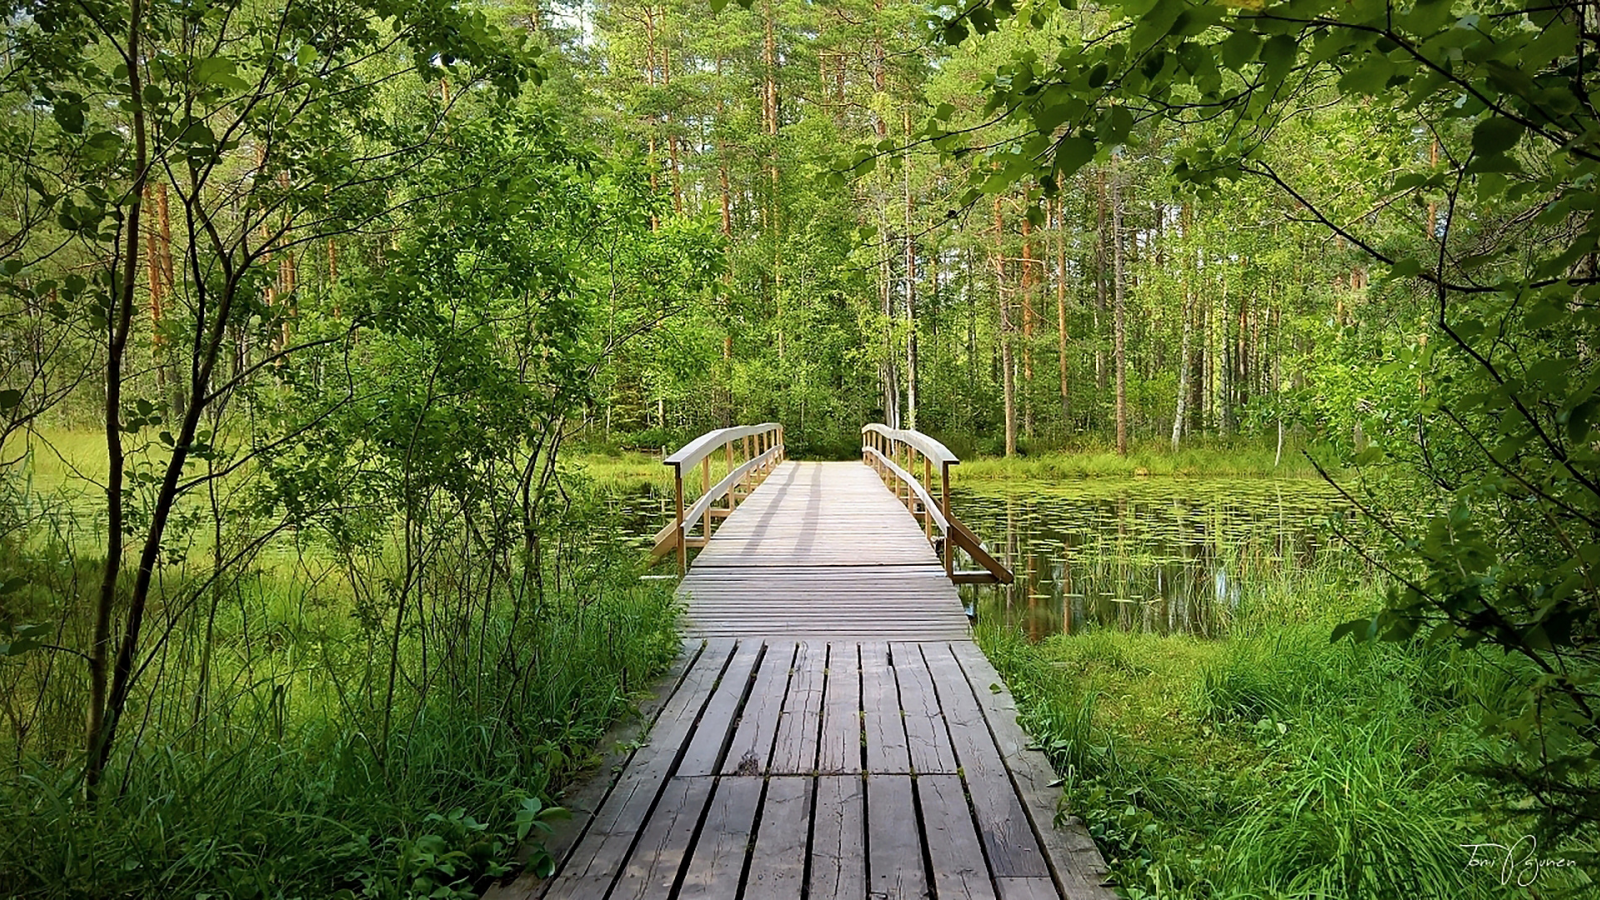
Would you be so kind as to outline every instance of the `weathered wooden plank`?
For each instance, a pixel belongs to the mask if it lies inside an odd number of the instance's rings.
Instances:
[[[677,897],[681,900],[719,900],[736,897],[764,785],[762,778],[737,776],[719,779]]]
[[[915,773],[956,773],[958,765],[931,677],[918,645],[913,644],[893,643],[890,649],[899,687],[911,765]]]
[[[1046,877],[1013,877],[996,879],[999,900],[1062,900],[1062,896],[1051,879]],[[1068,895],[1068,900],[1073,900],[1073,895]]]
[[[730,658],[736,645],[731,640],[711,641],[690,669],[679,689],[664,706],[649,736],[649,743],[639,749],[617,783],[593,817],[582,839],[548,885],[544,896],[554,899],[603,897],[617,876],[641,827],[655,805],[696,720],[709,699],[714,685]]]
[[[860,685],[858,645],[846,642],[833,642],[829,648],[827,680],[818,764],[818,771],[825,774],[856,773],[861,771],[861,752]]]
[[[804,886],[807,848],[811,822],[812,779],[801,776],[773,776],[768,781],[753,853],[743,896],[747,900],[800,900]]]
[[[865,815],[862,778],[858,775],[826,775],[817,778],[815,784],[816,795],[810,861],[810,881],[809,900],[862,900],[867,891]]]
[[[753,775],[765,773],[771,756],[796,650],[795,642],[780,642],[767,643],[755,681],[741,713],[735,734],[721,768],[722,774]]]
[[[1058,825],[1055,816],[1060,789],[1052,786],[1056,775],[1044,753],[1031,749],[1031,741],[1017,720],[1015,703],[997,671],[975,643],[951,643],[951,649],[971,685],[1004,762],[1033,825],[1052,870],[1069,897],[1075,900],[1111,900],[1116,892],[1103,885],[1110,872],[1082,821],[1070,816]]]
[[[910,764],[906,729],[894,670],[889,666],[888,645],[880,641],[860,644],[862,683],[862,702],[866,768],[871,773],[910,773]]]
[[[872,774],[866,780],[868,867],[870,880],[868,897],[872,900],[921,900],[929,895],[921,837],[917,827],[911,776],[902,774]]]
[[[714,779],[705,777],[672,778],[662,793],[660,800],[639,836],[638,842],[610,895],[610,900],[666,900],[670,897],[711,791]]]
[[[980,833],[987,849],[991,870],[996,877],[1048,877],[1050,873],[1030,821],[1014,789],[971,688],[947,644],[925,644],[921,646],[949,728],[950,737],[970,793]]]
[[[750,686],[751,675],[761,652],[761,641],[743,641],[738,646],[703,713],[676,773],[682,776],[699,776],[716,774],[736,715]]]
[[[929,856],[932,862],[935,891],[940,899],[963,898],[993,900],[996,894],[961,781],[956,775],[930,774],[917,776],[916,787],[922,813]]]
[[[793,774],[810,773],[816,770],[828,644],[820,642],[798,644],[788,689],[779,719],[774,751],[768,770],[774,774]]]

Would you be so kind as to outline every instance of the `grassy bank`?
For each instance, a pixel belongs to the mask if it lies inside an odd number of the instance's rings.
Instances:
[[[179,506],[148,606],[135,679],[98,800],[84,797],[84,723],[90,692],[87,661],[104,550],[103,448],[91,432],[59,430],[35,435],[31,455],[4,474],[0,545],[0,896],[35,898],[166,897],[402,899],[476,897],[489,879],[506,871],[524,837],[537,837],[552,798],[593,764],[594,746],[679,651],[671,589],[640,579],[635,554],[618,544],[602,487],[651,470],[622,464],[568,485],[563,505],[539,520],[543,557],[522,555],[481,505],[420,505],[407,523],[376,500],[355,515],[279,530],[254,506],[234,505],[214,524],[198,491]],[[220,483],[228,494],[247,495],[267,487],[257,467],[245,466]],[[219,577],[212,568],[216,548],[238,556]],[[464,529],[462,511],[485,516]],[[13,633],[32,634],[31,644],[9,642]]]
[[[451,646],[448,623],[421,622],[400,645],[407,677],[390,691],[384,684],[381,645],[353,619],[358,610],[303,602],[304,587],[261,580],[244,589],[217,618],[215,638],[223,647],[242,647],[252,632],[273,646],[268,654],[218,654],[203,712],[169,715],[197,704],[194,679],[161,681],[134,704],[136,743],[108,775],[111,794],[94,806],[82,802],[71,745],[20,743],[12,729],[0,775],[0,882],[5,897],[82,897],[391,898],[476,896],[488,877],[502,873],[552,795],[590,764],[595,743],[678,651],[669,592],[609,577],[587,585],[585,593],[552,596],[518,620],[497,610]],[[71,714],[77,696],[49,684],[40,654],[0,662],[13,720]]]
[[[563,467],[591,479],[599,486],[609,491],[628,492],[651,488],[669,492],[673,487],[673,469],[662,464],[660,456],[636,451],[619,451],[615,453],[585,452],[563,454]],[[698,481],[694,481],[689,488],[698,490]],[[719,467],[717,478],[722,474]]]
[[[1127,456],[1118,455],[1111,446],[1093,445],[1012,457],[967,457],[952,471],[958,481],[1025,479],[1048,480],[1101,477],[1165,476],[1309,478],[1321,477],[1302,453],[1286,449],[1279,460],[1275,447],[1246,444],[1186,446],[1174,453],[1167,444],[1147,444],[1131,447]]]
[[[1377,601],[1373,595],[1305,585],[1250,597],[1229,639],[1221,641],[1104,631],[1029,644],[1015,633],[989,628],[979,638],[1019,699],[1024,724],[1046,749],[1064,780],[1064,807],[1084,819],[1129,898],[1485,898],[1523,895],[1515,884],[1502,886],[1498,869],[1469,869],[1463,843],[1513,843],[1521,833],[1488,818],[1486,789],[1468,772],[1493,750],[1478,734],[1477,715],[1504,686],[1497,669],[1456,650],[1424,646],[1330,644],[1332,622]],[[1579,869],[1547,870],[1537,882],[1546,897],[1588,882]]]

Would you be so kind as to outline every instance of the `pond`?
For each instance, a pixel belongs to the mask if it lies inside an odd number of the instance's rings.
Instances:
[[[1245,592],[1254,585],[1300,571],[1348,563],[1351,552],[1330,535],[1330,518],[1350,518],[1352,512],[1332,487],[1314,480],[1170,478],[1088,478],[1057,482],[1023,480],[958,487],[952,494],[952,509],[1017,576],[1010,586],[964,586],[959,590],[970,616],[1014,624],[1034,639],[1095,628],[1221,636]],[[643,488],[611,496],[607,505],[633,545],[640,547],[671,516],[672,502],[666,492]]]
[[[1245,592],[1256,582],[1301,570],[1345,563],[1350,553],[1329,532],[1330,517],[1348,517],[1348,507],[1336,491],[1322,482],[1304,480],[1139,478],[1017,483],[956,489],[952,496],[952,509],[1017,576],[1014,585],[961,587],[968,614],[1018,625],[1033,639],[1094,628],[1220,636]]]

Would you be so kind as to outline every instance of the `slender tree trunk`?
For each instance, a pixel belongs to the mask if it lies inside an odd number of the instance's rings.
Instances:
[[[1093,325],[1095,330],[1095,361],[1096,387],[1102,398],[1108,386],[1104,347],[1104,335],[1102,322],[1107,309],[1107,259],[1108,255],[1106,177],[1104,166],[1099,166],[1097,172],[1096,272],[1096,307]]]
[[[671,169],[671,188],[673,200],[674,212],[679,215],[683,214],[684,208],[680,143],[675,130],[672,126],[670,113],[666,119],[669,162]],[[670,93],[671,81],[671,63],[670,48],[665,46],[662,49],[662,73],[663,85]]]
[[[1176,403],[1171,435],[1171,445],[1174,453],[1178,450],[1186,418],[1186,403],[1188,399],[1192,343],[1192,285],[1190,273],[1191,257],[1187,240],[1189,211],[1187,205],[1180,207],[1180,262],[1182,299],[1180,316],[1181,344]]]
[[[1056,266],[1057,274],[1056,289],[1059,383],[1063,429],[1070,434],[1071,428],[1071,412],[1067,347],[1069,338],[1066,308],[1066,289],[1067,279],[1064,210],[1064,199],[1058,198],[1056,204],[1057,255]]]
[[[115,316],[108,316],[105,412],[104,422],[107,451],[107,544],[88,660],[90,679],[90,697],[86,726],[85,796],[94,801],[113,745],[120,709],[114,688],[108,693],[108,669],[112,655],[111,631],[123,554],[124,511],[121,503],[126,456],[121,441],[120,405],[125,351],[132,323],[141,249],[140,217],[149,168],[145,116],[143,108],[141,31],[144,12],[143,0],[131,0],[126,55],[128,62],[128,91],[134,140],[133,181],[128,193],[129,205],[122,235],[125,245],[120,267],[120,278]],[[119,657],[133,648],[120,647]]]
[[[1205,417],[1208,392],[1209,352],[1209,336],[1208,321],[1210,294],[1202,280],[1201,289],[1196,294],[1192,315],[1196,332],[1194,342],[1194,357],[1190,373],[1189,422],[1186,430],[1191,433],[1202,431],[1208,426]]]
[[[1220,368],[1220,384],[1217,393],[1220,410],[1221,433],[1225,436],[1232,435],[1235,425],[1233,398],[1235,394],[1234,378],[1236,365],[1235,352],[1234,318],[1231,314],[1227,294],[1227,274],[1224,270],[1219,308],[1221,312],[1221,330],[1222,356]]]
[[[726,102],[720,89],[723,70],[723,57],[718,55],[714,64],[719,86],[717,114],[718,134],[716,141],[720,195],[721,228],[727,248],[728,258],[723,274],[725,304],[730,303],[734,247],[731,234],[731,191],[726,144],[721,135],[721,128],[726,124]],[[722,419],[724,427],[731,427],[733,421],[732,312],[725,305],[723,326],[722,357],[723,362]]]
[[[1125,319],[1126,279],[1123,242],[1123,201],[1120,172],[1114,172],[1111,184],[1112,228],[1111,238],[1114,261],[1114,304],[1115,403],[1116,445],[1118,454],[1126,456],[1128,450],[1126,386]]]
[[[656,83],[656,58],[655,41],[656,31],[653,7],[646,5],[645,10],[646,40],[647,57],[645,65],[646,85],[653,88]],[[657,136],[658,121],[653,111],[647,118],[647,164],[652,192],[658,189]],[[659,225],[653,213],[651,219],[652,231]]]
[[[1025,213],[1021,220],[1022,249],[1022,265],[1021,288],[1023,323],[1023,341],[1022,346],[1023,380],[1022,400],[1024,433],[1030,440],[1034,437],[1033,394],[1034,373],[1033,364],[1033,336],[1035,315],[1034,295],[1037,282],[1033,256],[1032,224]]]
[[[916,280],[917,275],[916,256],[916,242],[913,227],[913,201],[911,185],[910,153],[907,149],[903,165],[904,205],[904,286],[905,298],[907,371],[906,376],[906,426],[915,431],[918,421],[918,387],[919,373]],[[910,112],[908,107],[903,110],[903,124],[909,144],[911,129]]]
[[[1009,305],[1005,293],[1006,275],[1003,219],[1000,199],[998,195],[994,202],[995,239],[994,262],[996,273],[996,294],[999,305],[1004,411],[1005,454],[1007,458],[1015,456],[1017,431],[1016,414],[1014,365],[1012,342],[1012,325]]]

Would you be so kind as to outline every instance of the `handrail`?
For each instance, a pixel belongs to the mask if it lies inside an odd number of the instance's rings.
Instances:
[[[940,553],[948,577],[958,583],[1013,583],[1014,575],[1004,564],[991,555],[973,532],[955,518],[949,508],[950,487],[949,468],[961,461],[940,442],[915,430],[890,428],[877,422],[863,426],[862,461],[874,468],[904,502],[913,516],[921,516],[925,534]],[[982,571],[957,571],[954,564],[957,550],[965,551]],[[933,467],[938,465],[939,497],[936,503],[933,493]],[[914,474],[916,467],[914,456],[921,456],[921,478]],[[935,540],[935,525],[939,535]]]
[[[765,423],[758,425],[730,427],[707,432],[664,459],[663,464],[674,468],[675,517],[654,536],[651,556],[655,561],[675,549],[680,576],[687,570],[687,547],[705,545],[711,537],[714,519],[728,516],[747,492],[758,484],[786,457],[782,424]],[[702,474],[702,494],[686,512],[683,487],[684,471],[699,463]],[[720,448],[725,450],[728,473],[713,486],[710,479],[710,456]],[[690,534],[697,522],[701,523],[702,537],[691,539]],[[721,507],[715,506],[716,501],[725,497],[727,502]],[[743,464],[735,465],[736,454],[744,459]],[[742,445],[742,452],[735,451]]]
[[[693,440],[663,460],[663,464],[680,468],[691,467],[713,452],[731,441],[776,430],[781,431],[781,425],[774,423],[765,423],[757,425],[729,427],[708,432]]]
[[[913,430],[903,429],[894,429],[878,423],[870,423],[862,427],[863,433],[876,433],[887,437],[892,440],[909,445],[936,464],[945,465],[957,464],[961,461],[940,442],[929,436]]]
[[[942,536],[950,529],[949,520],[942,514],[925,487],[918,482],[914,477],[874,448],[867,447],[863,450],[879,462],[880,466],[886,468],[913,491],[921,501]]]

